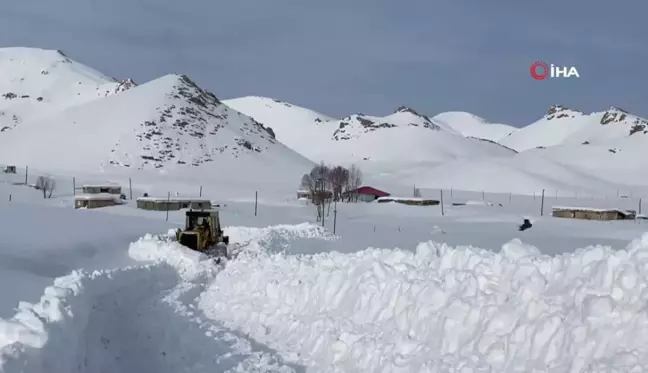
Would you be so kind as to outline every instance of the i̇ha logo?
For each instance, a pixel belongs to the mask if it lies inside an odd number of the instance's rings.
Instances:
[[[580,78],[578,71],[575,66],[556,66],[553,64],[550,65],[542,61],[536,61],[531,65],[530,69],[530,73],[533,78],[537,80],[543,80],[549,77],[554,78],[568,78],[575,77]]]

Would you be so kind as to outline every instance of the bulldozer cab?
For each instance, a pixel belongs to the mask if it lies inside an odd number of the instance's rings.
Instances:
[[[224,236],[220,223],[218,210],[207,210],[195,211],[191,210],[186,212],[185,229],[176,235],[180,243],[194,250],[203,251],[208,251],[216,245],[220,243],[229,244],[229,236]]]
[[[212,237],[218,237],[222,235],[218,212],[217,210],[213,210],[209,211],[186,211],[186,218],[185,227],[186,231],[199,230],[207,231]]]

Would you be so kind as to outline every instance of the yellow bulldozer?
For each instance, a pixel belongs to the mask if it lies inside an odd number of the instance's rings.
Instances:
[[[219,262],[222,257],[228,258],[228,254],[229,236],[225,236],[220,224],[219,215],[219,210],[202,210],[198,211],[192,210],[186,211],[185,228],[182,230],[178,229],[176,233],[176,238],[179,243],[193,250],[205,253],[210,256],[217,257]]]

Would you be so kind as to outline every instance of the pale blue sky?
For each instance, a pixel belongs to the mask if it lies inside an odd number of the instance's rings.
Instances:
[[[544,0],[535,2],[514,0],[393,1],[381,0],[329,0],[324,2],[289,0],[237,0],[229,2],[210,0],[21,0],[0,2],[0,46],[30,46],[63,50],[68,56],[117,78],[131,77],[140,83],[168,73],[185,73],[221,98],[256,95],[278,98],[337,117],[358,112],[383,116],[403,104],[430,115],[449,110],[465,110],[494,121],[523,126],[541,117],[550,104],[561,104],[585,111],[601,110],[614,105],[648,117],[648,2],[644,0]],[[536,60],[563,65],[576,65],[582,78],[536,82],[529,76],[529,66]]]

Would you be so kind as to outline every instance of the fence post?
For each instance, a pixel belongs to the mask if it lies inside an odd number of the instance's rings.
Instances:
[[[639,199],[639,204],[638,213],[641,214],[642,212],[642,198]]]
[[[254,212],[254,216],[257,216],[258,206],[258,191],[255,191],[255,203]],[[323,216],[323,213],[322,214]]]
[[[333,228],[333,234],[337,233],[336,232],[336,226],[337,208],[337,201],[335,201],[334,204],[334,211]]]
[[[509,202],[513,201],[512,200],[512,192],[510,192],[509,195]]]
[[[482,200],[485,201],[485,193],[483,189],[482,192]]]
[[[75,197],[76,193],[76,186],[75,177],[73,177],[73,194]]]
[[[168,192],[167,202],[166,209],[166,220],[168,223],[169,213],[170,196],[170,192]]]
[[[9,202],[13,201],[12,200],[12,196],[13,195],[9,194]]]
[[[443,190],[441,190],[440,193],[440,197],[441,211],[441,215],[444,216],[444,209],[443,194]]]
[[[545,189],[542,190],[541,205],[541,216],[543,216],[544,210],[544,203]]]
[[[202,197],[202,193],[203,189],[202,184],[200,187],[199,197]]]
[[[129,195],[131,201],[132,199],[132,178],[129,177]]]
[[[450,190],[450,197],[453,198],[453,188],[451,185]]]
[[[26,166],[25,173],[25,185],[28,185],[28,166]]]

